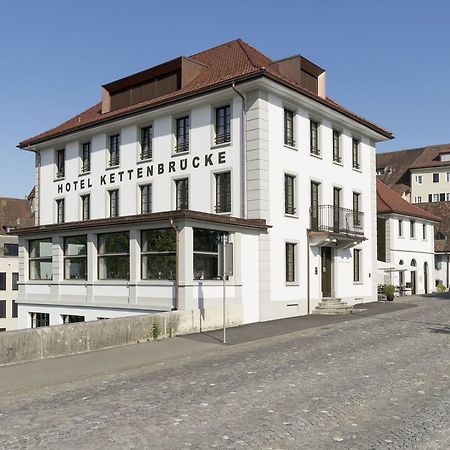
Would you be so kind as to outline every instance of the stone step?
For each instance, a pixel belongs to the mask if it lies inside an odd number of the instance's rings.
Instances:
[[[351,306],[341,300],[340,298],[324,297],[312,313],[315,314],[334,315],[350,313],[354,310]]]
[[[335,315],[348,314],[353,312],[353,309],[350,307],[346,308],[341,308],[337,309],[331,308],[323,309],[325,308],[316,308],[312,313],[312,314],[317,315]]]

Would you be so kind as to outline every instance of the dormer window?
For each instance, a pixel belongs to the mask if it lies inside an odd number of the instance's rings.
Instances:
[[[445,234],[439,231],[435,234],[435,240],[446,240],[447,238]]]

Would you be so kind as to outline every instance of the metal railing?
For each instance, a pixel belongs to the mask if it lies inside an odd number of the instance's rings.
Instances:
[[[317,208],[311,207],[310,212],[311,223],[310,227],[312,231],[325,231],[349,235],[353,235],[364,236],[364,214],[361,212],[331,205],[319,205]]]

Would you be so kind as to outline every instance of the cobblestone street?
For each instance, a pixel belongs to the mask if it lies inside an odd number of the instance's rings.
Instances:
[[[233,449],[397,449],[401,448],[450,449],[450,299],[429,297],[401,300],[417,306],[393,312],[224,348],[220,346],[204,355],[187,356],[106,375],[90,377],[73,382],[8,393],[0,398],[0,448],[93,449],[151,448],[158,449],[228,448]],[[32,371],[32,363],[22,366]],[[53,371],[50,359],[47,370]],[[189,346],[189,337],[183,340]]]

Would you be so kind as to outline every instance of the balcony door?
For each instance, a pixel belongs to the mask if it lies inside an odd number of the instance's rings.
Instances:
[[[320,184],[315,182],[311,182],[311,229],[314,230],[318,230],[319,228],[319,188]]]
[[[334,187],[333,192],[333,231],[337,233],[341,232],[340,231],[340,219],[341,193],[341,189],[336,187]]]

